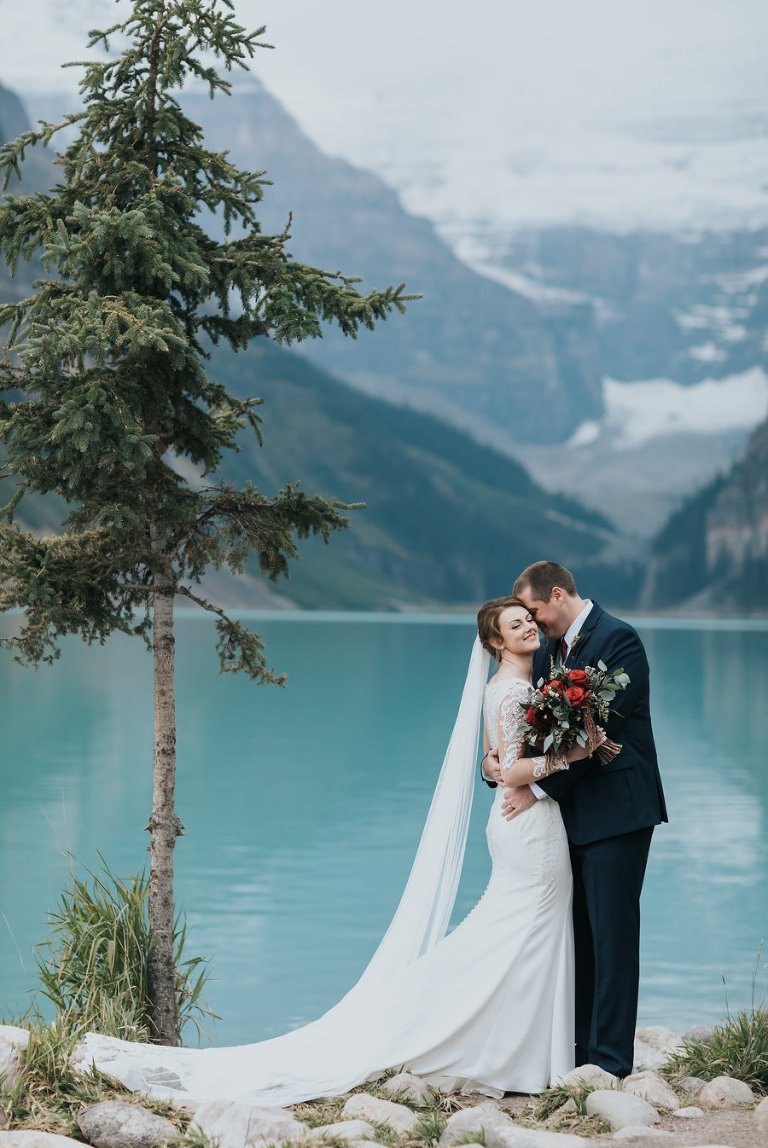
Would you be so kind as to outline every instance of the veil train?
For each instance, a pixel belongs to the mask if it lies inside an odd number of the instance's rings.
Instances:
[[[349,1090],[375,1071],[392,1065],[377,1063],[384,1050],[380,1034],[392,1005],[392,987],[404,971],[445,937],[455,901],[465,851],[472,800],[484,691],[488,676],[489,656],[475,637],[458,712],[409,878],[391,923],[360,979],[336,1005],[315,1021],[286,1034],[257,1044],[207,1049],[174,1048],[128,1042],[94,1033],[85,1034],[76,1051],[74,1062],[86,1072],[91,1065],[123,1082],[128,1088],[177,1101],[229,1098],[270,1106],[281,1106],[324,1095],[335,1095]]]

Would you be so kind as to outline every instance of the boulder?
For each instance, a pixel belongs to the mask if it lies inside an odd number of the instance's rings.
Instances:
[[[400,1133],[408,1133],[419,1123],[419,1116],[405,1105],[363,1093],[359,1093],[351,1096],[344,1105],[341,1115],[345,1118],[359,1118],[370,1121],[375,1124],[383,1124]]]
[[[678,1082],[679,1089],[693,1096],[698,1096],[704,1086],[707,1082],[701,1078],[693,1077],[683,1077]]]
[[[622,1086],[624,1091],[641,1097],[658,1110],[673,1111],[680,1107],[680,1101],[670,1086],[655,1073],[646,1071],[625,1078]]]
[[[470,1137],[476,1136],[490,1146],[490,1136],[501,1131],[514,1131],[517,1127],[514,1120],[499,1109],[497,1105],[481,1104],[474,1107],[461,1109],[449,1117],[439,1143],[444,1146],[465,1144]]]
[[[707,1109],[721,1109],[748,1106],[754,1102],[754,1095],[748,1085],[742,1081],[726,1076],[719,1076],[704,1085],[697,1097],[700,1107]]]
[[[7,1091],[13,1088],[18,1081],[23,1064],[22,1054],[29,1042],[30,1034],[28,1030],[16,1026],[0,1025],[0,1087]]]
[[[700,1107],[694,1106],[686,1106],[678,1109],[671,1114],[675,1117],[682,1119],[695,1119],[704,1116],[704,1112]]]
[[[376,1133],[374,1129],[368,1122],[361,1120],[347,1120],[311,1129],[308,1135],[308,1140],[317,1140],[326,1137],[331,1137],[351,1142],[372,1141],[376,1140]]]
[[[633,1055],[633,1074],[644,1071],[657,1071],[662,1067],[668,1058],[667,1054],[660,1051],[640,1040],[635,1037]]]
[[[636,1125],[647,1126],[659,1122],[659,1115],[653,1107],[640,1097],[619,1091],[599,1089],[589,1094],[586,1099],[586,1111],[588,1115],[599,1117],[607,1123],[614,1132],[626,1127]]]
[[[9,1025],[0,1025],[0,1044],[10,1046],[24,1051],[28,1045],[30,1037],[30,1031],[21,1027]]]
[[[402,1072],[386,1080],[381,1086],[381,1090],[395,1098],[402,1098],[420,1105],[432,1105],[435,1101],[435,1093],[425,1081],[410,1073]]]
[[[77,1116],[77,1123],[86,1141],[97,1148],[150,1148],[176,1138],[180,1135],[179,1129],[169,1120],[139,1105],[122,1101],[104,1101],[83,1109]]]
[[[609,1072],[596,1065],[586,1064],[570,1070],[562,1079],[562,1083],[566,1085],[578,1085],[583,1083],[599,1089],[609,1089],[617,1084],[618,1078]]]
[[[757,1106],[754,1113],[754,1120],[758,1130],[765,1133],[768,1140],[768,1097],[765,1097]]]
[[[218,1142],[218,1148],[264,1148],[269,1145],[305,1140],[308,1132],[307,1126],[293,1117],[289,1112],[279,1108],[266,1108],[235,1101],[215,1100],[205,1102],[198,1107],[190,1125],[190,1130],[199,1129],[209,1140]]]

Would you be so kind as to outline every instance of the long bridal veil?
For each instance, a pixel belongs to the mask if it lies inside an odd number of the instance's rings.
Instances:
[[[392,921],[362,976],[342,1000],[317,1020],[284,1035],[257,1044],[215,1049],[180,1049],[127,1042],[91,1033],[84,1036],[75,1059],[84,1069],[92,1065],[122,1081],[126,1087],[179,1100],[227,1097],[270,1106],[290,1104],[321,1095],[334,1095],[348,1090],[385,1065],[376,1062],[382,1051],[378,1035],[391,1002],[392,986],[400,974],[446,935],[462,868],[471,810],[484,691],[488,675],[489,656],[475,638],[459,708],[410,875]]]

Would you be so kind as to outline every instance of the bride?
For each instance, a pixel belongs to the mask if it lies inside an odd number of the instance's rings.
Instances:
[[[503,787],[496,788],[486,832],[493,867],[486,891],[465,919],[449,934],[447,930],[462,864],[475,774],[480,717],[485,716],[484,746],[499,749],[501,782],[520,786],[568,766],[589,752],[576,746],[566,754],[526,758],[517,722],[530,694],[532,658],[539,645],[538,628],[525,607],[514,597],[488,601],[478,612],[478,628],[458,715],[409,879],[392,923],[360,980],[341,1001],[316,1021],[284,1035],[252,1045],[206,1049],[185,1049],[133,1043],[90,1033],[82,1041],[75,1057],[84,1069],[93,1065],[135,1090],[180,1101],[228,1098],[273,1107],[348,1091],[377,1071],[403,1066],[444,1090],[480,1091],[497,1097],[505,1092],[538,1093],[574,1066],[572,921],[569,848],[557,803],[548,798],[538,801],[525,816],[507,821],[502,814]],[[489,654],[499,663],[495,675],[488,681]]]

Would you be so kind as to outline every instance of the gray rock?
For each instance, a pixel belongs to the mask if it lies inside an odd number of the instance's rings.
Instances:
[[[615,1132],[625,1127],[636,1125],[648,1126],[659,1122],[659,1116],[655,1109],[639,1096],[612,1090],[595,1090],[586,1099],[586,1111],[588,1115],[601,1117]]]
[[[624,1091],[641,1097],[658,1110],[674,1111],[680,1108],[680,1101],[670,1086],[655,1073],[647,1071],[628,1076],[624,1079],[622,1087]]]
[[[652,1139],[657,1141],[670,1138],[674,1135],[670,1132],[648,1126],[636,1125],[631,1126],[627,1126],[614,1132],[612,1139],[617,1140],[632,1140],[630,1141]]]
[[[609,1072],[596,1065],[586,1064],[570,1070],[562,1079],[562,1083],[569,1085],[587,1084],[596,1088],[607,1089],[616,1085],[618,1078]]]
[[[31,1130],[0,1131],[0,1147],[5,1148],[82,1148],[82,1142],[62,1135]]]
[[[192,1130],[197,1128],[212,1141],[217,1141],[220,1148],[263,1148],[267,1145],[304,1140],[308,1132],[307,1126],[293,1117],[289,1112],[279,1108],[265,1108],[235,1101],[215,1100],[199,1105],[190,1126]]]
[[[27,1048],[30,1038],[30,1034],[29,1030],[17,1026],[5,1025],[0,1025],[0,1044],[10,1046],[23,1050]]]
[[[683,1034],[682,1038],[684,1041],[695,1040],[709,1040],[713,1034],[714,1030],[712,1026],[698,1025],[694,1025]]]
[[[704,1085],[697,1097],[700,1107],[707,1109],[718,1109],[739,1107],[752,1105],[755,1097],[748,1085],[742,1081],[726,1076],[719,1076]]]
[[[383,1099],[364,1093],[358,1093],[350,1097],[345,1104],[341,1113],[344,1118],[353,1117],[371,1121],[375,1124],[383,1124],[402,1134],[411,1131],[419,1121],[419,1117],[411,1109],[404,1105]]]
[[[578,1107],[573,1099],[570,1098],[546,1118],[545,1124],[549,1127],[553,1127],[557,1128],[562,1122],[578,1115]]]
[[[678,1082],[678,1087],[683,1091],[693,1096],[698,1096],[702,1089],[706,1083],[703,1079],[695,1077],[683,1077]]]
[[[180,1135],[179,1129],[170,1121],[139,1105],[120,1101],[103,1101],[81,1111],[77,1117],[77,1123],[87,1142],[98,1148],[150,1148],[176,1138]]]
[[[636,1038],[634,1042],[633,1061],[633,1073],[645,1071],[656,1071],[661,1068],[668,1058],[667,1054]]]
[[[363,1120],[347,1120],[311,1129],[308,1134],[308,1139],[317,1140],[327,1136],[352,1142],[375,1141],[376,1133],[373,1127],[367,1122]]]
[[[18,1081],[23,1065],[22,1054],[29,1042],[30,1034],[28,1030],[16,1026],[0,1025],[0,1086],[5,1090],[11,1090]]]
[[[517,1126],[511,1129],[491,1133],[491,1138],[487,1140],[487,1148],[591,1148],[591,1141],[573,1134],[545,1131]]]
[[[672,1113],[673,1117],[684,1119],[695,1119],[704,1116],[704,1111],[700,1107],[694,1106],[686,1106],[678,1109]]]
[[[765,1097],[757,1106],[754,1112],[754,1120],[756,1125],[759,1130],[768,1133],[768,1097]]]
[[[408,1072],[402,1072],[385,1081],[380,1088],[394,1098],[403,1098],[420,1105],[432,1105],[435,1101],[435,1093],[424,1080]]]
[[[475,1136],[485,1141],[486,1145],[490,1145],[490,1135],[500,1131],[514,1131],[516,1127],[515,1122],[495,1105],[483,1104],[471,1108],[461,1109],[449,1117],[439,1143],[444,1146],[450,1146],[466,1142],[468,1137]]]
[[[650,1026],[637,1029],[635,1038],[659,1052],[670,1052],[680,1047],[682,1040],[681,1036],[672,1030],[661,1026]]]

